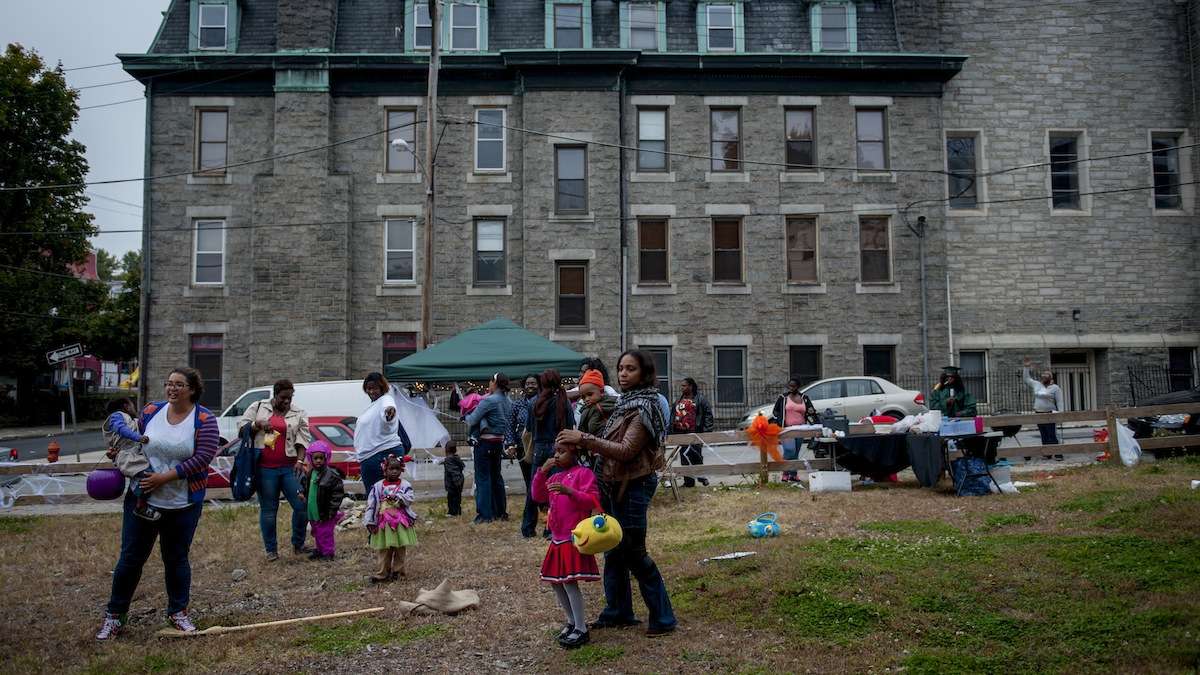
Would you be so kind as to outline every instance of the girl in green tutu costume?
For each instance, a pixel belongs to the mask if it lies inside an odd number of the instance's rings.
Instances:
[[[405,463],[412,460],[407,455],[402,459],[390,455],[385,457],[383,465],[384,479],[373,486],[367,498],[367,507],[364,518],[369,534],[369,544],[377,551],[379,570],[369,578],[374,583],[387,582],[405,575],[406,548],[416,545],[416,515],[410,507],[414,500],[414,492],[410,483],[402,478]]]

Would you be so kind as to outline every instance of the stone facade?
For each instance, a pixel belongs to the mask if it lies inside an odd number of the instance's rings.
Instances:
[[[156,43],[127,67],[136,77],[158,75],[151,89],[149,163],[152,175],[186,172],[194,165],[197,108],[228,109],[228,163],[275,158],[229,169],[223,174],[151,182],[147,201],[149,309],[145,361],[147,383],[188,359],[190,334],[223,335],[222,406],[246,389],[285,376],[297,381],[354,378],[381,367],[383,333],[420,333],[422,292],[433,292],[433,342],[500,315],[610,364],[624,347],[670,347],[673,380],[689,375],[710,386],[715,382],[714,347],[745,347],[747,380],[775,385],[788,379],[789,346],[820,346],[823,376],[862,374],[864,345],[892,346],[897,377],[908,384],[921,376],[923,359],[917,217],[926,217],[928,356],[932,369],[965,351],[986,351],[989,368],[1011,379],[1025,354],[1047,364],[1052,355],[1087,349],[1095,401],[1124,400],[1128,365],[1165,362],[1168,348],[1195,348],[1200,341],[1200,231],[1194,211],[1196,186],[1186,185],[1183,211],[1157,212],[1149,190],[1085,196],[1086,212],[1053,213],[1047,199],[1009,202],[1050,191],[1046,166],[989,176],[979,181],[980,209],[947,209],[945,133],[975,132],[981,171],[1047,161],[1047,130],[1082,130],[1088,158],[1148,150],[1150,130],[1179,129],[1189,143],[1196,135],[1193,83],[1184,37],[1198,31],[1181,4],[1143,1],[1085,22],[1079,8],[1046,12],[1022,0],[945,4],[931,0],[857,1],[858,55],[812,54],[809,4],[783,0],[743,3],[745,54],[696,54],[696,3],[667,2],[666,54],[621,50],[618,3],[592,3],[592,51],[542,51],[544,2],[525,0],[490,4],[488,53],[446,57],[439,106],[433,289],[423,288],[424,188],[420,173],[386,173],[386,110],[409,109],[425,120],[423,55],[404,52],[403,2],[250,0],[241,2],[240,54],[188,55],[188,2],[173,2]],[[554,147],[569,140],[587,141],[587,213],[555,214]],[[614,144],[636,145],[639,107],[668,108],[670,168],[664,175],[639,173],[634,151],[622,157]],[[787,284],[784,221],[788,214],[817,216],[818,283]],[[588,264],[588,326],[568,331],[556,326],[555,261]],[[886,108],[889,167],[922,171],[856,172],[855,107]],[[800,176],[784,171],[784,109],[813,108],[819,171]],[[479,217],[505,220],[505,283],[486,287],[473,282],[474,223]],[[863,284],[860,277],[859,218],[864,215],[888,216],[892,283]],[[733,106],[741,110],[742,172],[710,171],[709,109]],[[639,284],[638,218],[669,217],[668,285]],[[741,217],[744,284],[713,283],[713,216]],[[195,285],[192,274],[196,218],[224,219],[223,284]],[[1150,185],[1150,159],[1146,154],[1086,163],[1085,192]],[[474,112],[481,107],[505,109],[505,171],[475,172]],[[414,283],[384,282],[386,218],[414,219]],[[1199,153],[1187,152],[1184,181],[1192,181]],[[424,154],[424,127],[417,125],[416,152]],[[193,65],[202,72],[185,79],[173,72]],[[1080,24],[1104,39],[1085,39]]]

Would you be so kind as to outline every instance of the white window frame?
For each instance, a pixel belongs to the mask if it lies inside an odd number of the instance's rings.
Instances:
[[[230,29],[229,24],[229,9],[228,5],[222,2],[203,2],[198,5],[197,12],[197,20],[196,25],[197,29],[196,44],[198,50],[205,51],[223,51],[228,50]],[[203,46],[202,39],[203,32],[205,28],[222,28],[224,32],[224,39],[220,46]],[[217,7],[221,8],[223,17],[223,24],[206,25],[204,22],[204,8]]]
[[[713,376],[714,388],[713,393],[714,401],[718,404],[746,404],[746,389],[748,374],[748,348],[744,346],[731,346],[721,345],[713,347]],[[721,398],[721,389],[720,385],[722,379],[733,379],[733,376],[721,376],[719,369],[719,353],[724,350],[735,350],[741,354],[741,363],[742,399],[735,401],[726,401]]]
[[[385,217],[383,221],[383,276],[385,285],[411,285],[415,284],[417,272],[416,244],[417,224],[417,219],[412,217]],[[388,279],[388,254],[393,252],[409,252],[412,256],[412,277],[408,279]],[[408,222],[411,226],[410,248],[388,248],[388,230],[390,222]]]
[[[473,164],[474,172],[478,174],[503,174],[507,172],[507,111],[505,107],[491,106],[476,107],[475,114],[475,121],[473,153],[474,157]],[[500,128],[500,137],[499,142],[501,146],[501,166],[497,168],[490,167],[482,168],[479,164],[479,149],[481,143],[495,143],[498,139],[481,139],[479,132],[481,127],[480,114],[485,111],[497,111],[501,114]]]
[[[624,15],[628,17],[627,22],[621,26],[623,41],[623,48],[638,49],[645,51],[666,51],[664,22],[665,16],[665,6],[661,0],[635,0],[624,3]],[[634,33],[633,20],[634,11],[639,8],[651,10],[655,18],[653,28],[655,46],[649,50],[633,46],[633,37]],[[645,26],[640,26],[640,30],[645,30]]]
[[[666,367],[666,373],[657,372],[657,363],[656,366],[656,389],[660,380],[666,383],[667,392],[663,395],[670,401],[674,400],[673,391],[674,383],[672,377],[673,364],[672,361],[672,346],[668,345],[639,345],[638,349],[650,354],[653,361],[653,354],[657,353],[661,353],[665,355]],[[668,418],[667,423],[671,422]]]
[[[1044,139],[1044,151],[1047,163],[1045,173],[1045,183],[1048,207],[1052,216],[1086,216],[1091,215],[1091,196],[1085,193],[1090,192],[1089,149],[1087,130],[1082,128],[1050,128],[1045,130]],[[1079,208],[1075,209],[1067,208],[1056,208],[1053,202],[1052,169],[1050,163],[1050,138],[1052,134],[1074,134],[1077,138],[1077,162],[1073,165],[1077,168],[1079,199]]]
[[[508,252],[507,243],[508,223],[506,217],[494,216],[478,216],[473,218],[472,229],[472,252],[471,263],[472,285],[476,287],[505,287],[508,283],[508,271],[507,258]],[[500,243],[501,247],[500,251],[503,270],[503,278],[497,281],[480,281],[477,276],[478,266],[478,257],[480,253],[479,242],[479,230],[482,223],[499,224],[501,231]]]
[[[193,233],[192,260],[192,286],[216,287],[224,286],[225,276],[227,222],[222,218],[194,218],[192,227]],[[221,258],[220,275],[220,281],[201,281],[197,280],[198,268],[198,258],[200,254],[220,254]],[[220,223],[221,245],[220,250],[207,250],[201,251],[199,247],[199,233],[201,223]]]
[[[894,214],[890,213],[870,213],[865,212],[855,214],[857,217],[856,224],[858,232],[858,261],[859,271],[858,282],[864,286],[889,286],[896,283],[895,259]],[[867,281],[863,280],[862,256],[861,221],[865,218],[882,218],[886,221],[888,245],[888,279],[884,281]]]
[[[811,6],[810,10],[811,42],[813,52],[840,54],[857,53],[857,18],[856,3],[852,0],[825,0]],[[823,7],[842,6],[846,9],[846,34],[847,50],[829,50],[824,48],[822,36],[823,26]]]
[[[417,29],[422,28],[429,28],[432,42],[432,37],[434,29],[431,19],[426,25],[418,21],[419,14],[418,7],[422,5],[428,7],[428,2],[413,2],[413,15],[412,19],[413,23],[413,31],[412,35],[414,51],[428,51],[432,49],[432,44],[421,45],[417,43]],[[428,8],[425,17],[429,19]]]
[[[670,106],[638,106],[635,110],[636,141],[638,148],[635,160],[635,171],[639,173],[646,173],[665,174],[671,172],[671,161],[670,148]],[[663,143],[663,168],[644,168],[641,163],[641,145],[643,140]],[[663,139],[643,139],[641,122],[643,114],[651,114],[658,113],[663,114]]]
[[[194,142],[194,160],[192,173],[197,176],[223,176],[227,172],[226,167],[229,163],[229,123],[230,111],[228,107],[215,106],[211,107],[194,107],[194,123],[195,127]],[[202,169],[203,130],[203,118],[206,113],[222,113],[225,117],[224,142],[224,160],[218,168]]]
[[[1179,181],[1182,185],[1180,191],[1181,196],[1180,209],[1163,209],[1157,207],[1153,188],[1149,192],[1149,205],[1153,214],[1157,216],[1167,216],[1190,215],[1194,212],[1194,190],[1184,189],[1193,180],[1192,163],[1192,147],[1182,147],[1178,150],[1179,168]],[[1147,129],[1147,150],[1153,150],[1153,137],[1163,135],[1173,135],[1177,137],[1179,146],[1189,146],[1192,142],[1189,130],[1182,128]],[[1147,155],[1147,170],[1151,179],[1149,184],[1153,186],[1153,156],[1152,152]]]
[[[892,141],[889,127],[890,123],[890,105],[859,105],[854,107],[854,144],[856,175],[880,175],[892,173],[892,167],[890,156]],[[877,112],[881,114],[882,144],[884,166],[880,168],[864,168],[859,165],[858,150],[859,143],[873,143],[877,141],[862,140],[859,130],[858,116],[862,112]]]
[[[448,30],[447,51],[479,51],[481,42],[481,8],[478,2],[450,2],[446,4]],[[459,6],[470,7],[474,13],[474,21],[471,25],[474,29],[475,40],[473,45],[469,47],[455,47],[454,42],[455,28],[467,28],[467,25],[459,25],[454,23],[455,14],[454,10]]]
[[[975,171],[977,175],[975,184],[976,198],[976,206],[972,208],[951,207],[950,198],[953,194],[950,187],[950,176],[946,177],[945,212],[949,215],[987,215],[987,182],[985,176],[979,175],[987,172],[986,147],[986,140],[982,129],[946,129],[943,133],[944,170],[949,172],[949,159],[948,142],[953,137],[973,137],[975,144]]]
[[[417,125],[418,110],[413,107],[384,107],[385,127],[390,130],[385,134],[384,163],[384,174],[411,174],[416,173],[418,169],[417,144],[418,140]],[[412,169],[401,169],[393,168],[390,162],[391,142],[394,138],[399,138],[401,134],[410,134],[413,139],[409,142],[410,150],[402,152],[411,156],[412,160]],[[394,113],[407,113],[412,115],[413,123],[405,128],[392,130],[390,117]]]
[[[716,3],[705,5],[706,33],[707,52],[729,53],[737,52],[737,15],[738,15],[736,3],[731,2],[729,3]],[[730,32],[732,45],[730,48],[713,48],[711,39],[713,30],[727,30]],[[731,19],[731,25],[727,28],[722,26],[714,29],[712,22],[712,13],[715,8],[728,9]]]

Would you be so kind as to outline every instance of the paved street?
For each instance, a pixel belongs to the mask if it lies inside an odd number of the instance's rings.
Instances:
[[[10,448],[18,448],[20,461],[44,459],[46,455],[47,446],[51,440],[57,440],[61,448],[61,455],[62,461],[74,461],[73,454],[104,450],[103,434],[99,431],[81,431],[77,436],[69,432],[46,437],[18,439],[0,441],[0,460],[7,460]]]

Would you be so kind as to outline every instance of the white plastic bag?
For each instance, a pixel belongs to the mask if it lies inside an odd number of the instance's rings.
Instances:
[[[1130,467],[1137,465],[1140,459],[1141,451],[1140,445],[1135,438],[1133,432],[1125,425],[1117,424],[1117,432],[1120,457],[1122,462],[1125,466]]]
[[[892,425],[892,433],[907,433],[911,428],[917,424],[917,417],[912,415],[907,415],[899,421]]]
[[[919,430],[926,433],[938,433],[941,427],[942,419],[942,412],[935,410],[918,415],[919,424],[918,425]]]

